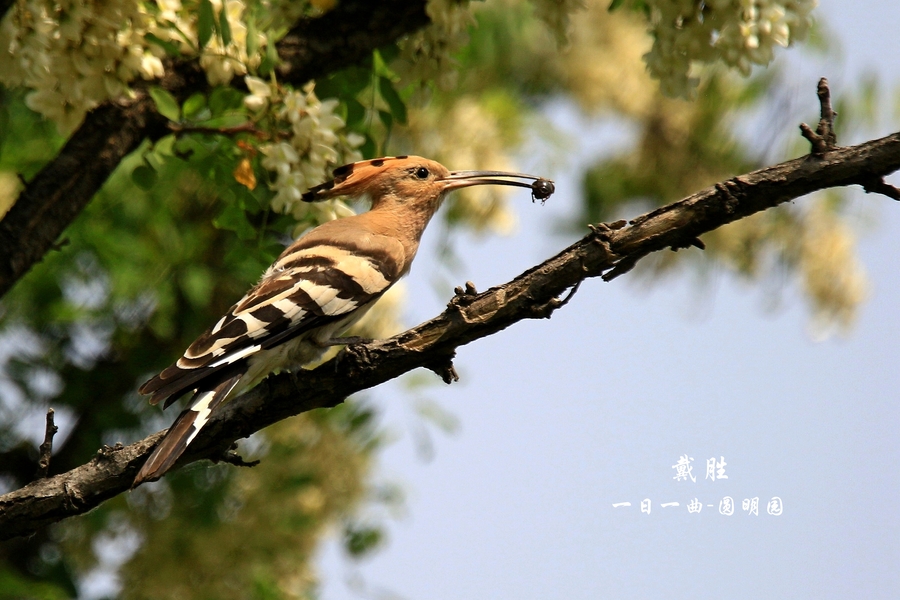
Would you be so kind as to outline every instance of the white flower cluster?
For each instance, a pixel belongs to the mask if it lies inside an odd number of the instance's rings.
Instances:
[[[456,65],[451,56],[463,47],[468,41],[467,29],[476,22],[466,1],[461,2],[454,0],[428,0],[426,11],[431,21],[431,25],[412,35],[401,43],[401,53],[392,66],[401,78],[401,86],[414,82],[435,81],[440,89],[448,90],[455,86],[457,78]]]
[[[86,112],[104,101],[127,93],[129,83],[138,77],[153,79],[163,76],[164,50],[146,39],[148,33],[175,45],[188,56],[197,48],[197,9],[186,10],[178,0],[25,0],[14,3],[0,26],[0,82],[10,87],[23,86],[31,90],[26,99],[28,106],[56,123],[62,132],[69,132],[79,125]],[[215,15],[224,10],[230,31],[231,42],[224,48],[220,36],[213,36],[201,52],[200,62],[213,85],[228,83],[234,75],[246,74],[248,68],[259,64],[260,56],[247,56],[247,27],[244,21],[246,8],[243,0],[212,0]],[[258,33],[257,48],[266,45],[266,35]]]
[[[339,201],[308,203],[301,201],[301,195],[311,187],[330,178],[330,168],[359,160],[363,157],[357,149],[365,140],[359,134],[342,132],[345,124],[342,118],[334,113],[339,101],[332,99],[321,101],[315,96],[313,83],[308,84],[301,90],[291,90],[282,95],[277,86],[252,77],[245,77],[250,93],[244,103],[253,110],[263,110],[270,102],[281,107],[275,114],[277,121],[276,129],[288,132],[285,139],[265,144],[259,149],[264,156],[261,165],[275,175],[275,180],[271,187],[276,193],[271,202],[272,210],[291,215],[299,221],[307,223],[311,220],[317,223],[352,214],[352,210],[345,204]]]
[[[810,15],[818,0],[646,0],[651,9],[651,32],[654,38],[654,46],[644,57],[651,74],[660,80],[663,91],[669,96],[690,97],[698,81],[689,76],[692,63],[721,61],[747,75],[754,64],[766,65],[773,59],[775,46],[786,46],[804,38],[810,26]]]
[[[213,85],[221,85],[228,84],[235,75],[246,75],[248,66],[255,69],[261,61],[261,57],[258,53],[252,57],[247,55],[247,43],[248,29],[245,23],[245,4],[243,0],[211,0],[216,14],[224,10],[229,25],[231,36],[230,44],[223,46],[220,36],[213,36],[202,51],[200,61],[201,66],[206,72],[208,81]],[[265,34],[257,33],[258,39],[256,43],[257,47],[264,47],[267,40]]]
[[[247,7],[245,0],[210,0],[214,14],[218,20],[223,10],[228,24],[230,39],[228,44],[224,45],[222,35],[212,35],[204,47],[200,49],[200,65],[206,72],[208,81],[213,85],[227,85],[235,75],[246,75],[249,68],[257,68],[262,58],[258,52],[250,57],[247,52],[248,29],[246,21]],[[196,6],[188,10],[184,9],[181,0],[154,0],[159,9],[149,31],[158,37],[179,47],[182,53],[189,55],[194,52],[199,44],[198,26],[199,22]],[[263,48],[267,43],[267,36],[257,31],[255,43],[257,48]]]
[[[9,86],[24,86],[33,90],[25,99],[29,107],[56,122],[62,131],[71,131],[80,123],[86,111],[108,98],[124,94],[127,83],[139,75],[147,79],[161,76],[163,72],[161,60],[144,46],[143,34],[150,19],[137,0],[28,0],[14,5],[0,26],[0,81]]]

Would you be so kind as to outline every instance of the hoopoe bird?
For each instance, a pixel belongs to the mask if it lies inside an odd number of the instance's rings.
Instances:
[[[553,193],[553,181],[529,175],[497,171],[451,171],[435,161],[415,156],[397,156],[362,161],[335,168],[332,180],[309,189],[301,198],[309,203],[341,196],[371,198],[370,211],[318,225],[290,245],[255,285],[218,322],[198,337],[177,361],[141,386],[140,394],[152,394],[149,403],[169,405],[187,392],[193,392],[192,404],[179,415],[136,476],[133,486],[162,477],[174,464],[222,402],[243,392],[274,371],[296,368],[316,360],[329,346],[348,343],[351,338],[335,338],[359,319],[395,283],[409,271],[425,228],[449,191],[469,186],[495,184],[531,188],[533,198],[544,200]]]

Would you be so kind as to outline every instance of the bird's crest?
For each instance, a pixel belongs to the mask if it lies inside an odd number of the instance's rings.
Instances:
[[[399,165],[406,161],[411,161],[420,157],[405,156],[385,157],[365,160],[347,164],[335,168],[333,172],[333,179],[313,187],[302,195],[302,200],[308,202],[322,201],[338,196],[355,196],[361,194],[371,180],[382,173],[387,168]]]

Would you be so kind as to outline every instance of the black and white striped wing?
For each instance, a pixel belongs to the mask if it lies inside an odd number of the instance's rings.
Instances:
[[[209,385],[218,385],[218,380],[230,377],[236,371],[245,370],[248,358],[308,332],[347,318],[355,310],[369,304],[387,290],[397,278],[396,269],[384,267],[381,261],[359,255],[353,248],[317,245],[306,247],[296,244],[284,253],[255,287],[212,327],[195,340],[178,361],[144,384],[140,389],[141,394],[153,394],[150,401],[153,405],[167,398],[165,407],[186,392],[202,386],[209,379]]]

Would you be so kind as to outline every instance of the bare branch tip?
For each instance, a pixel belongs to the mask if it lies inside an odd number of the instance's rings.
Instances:
[[[646,252],[626,256],[617,262],[614,267],[602,275],[601,277],[603,281],[608,282],[632,270],[640,259],[648,253]]]
[[[706,248],[704,242],[697,237],[686,239],[681,242],[682,243],[675,244],[671,246],[671,250],[676,251],[685,248],[695,247],[701,250],[705,250]]]
[[[878,193],[900,202],[900,189],[888,183],[881,177],[873,177],[862,183],[865,193]]]
[[[450,384],[459,381],[459,376],[455,369],[452,361],[455,353],[451,353],[450,355],[442,358],[439,358],[433,362],[425,365],[424,366],[439,376],[445,384]]]
[[[223,462],[234,466],[241,467],[251,468],[259,465],[261,461],[259,459],[251,461],[247,461],[234,450],[233,449],[229,449],[216,458],[214,462]]]
[[[836,134],[834,128],[834,120],[837,115],[832,106],[830,90],[827,79],[822,77],[817,84],[817,94],[820,106],[820,119],[815,132],[805,123],[800,124],[802,135],[811,143],[813,155],[820,156],[836,148]]]
[[[566,295],[562,299],[554,298],[552,302],[554,310],[560,308],[564,307],[574,296],[578,290],[583,280],[579,280],[571,287]]]
[[[42,479],[48,477],[49,468],[52,451],[53,438],[58,431],[58,427],[54,424],[54,416],[55,412],[53,408],[48,408],[46,417],[45,434],[43,443],[39,446],[39,459],[37,471],[35,475],[35,479]]]

